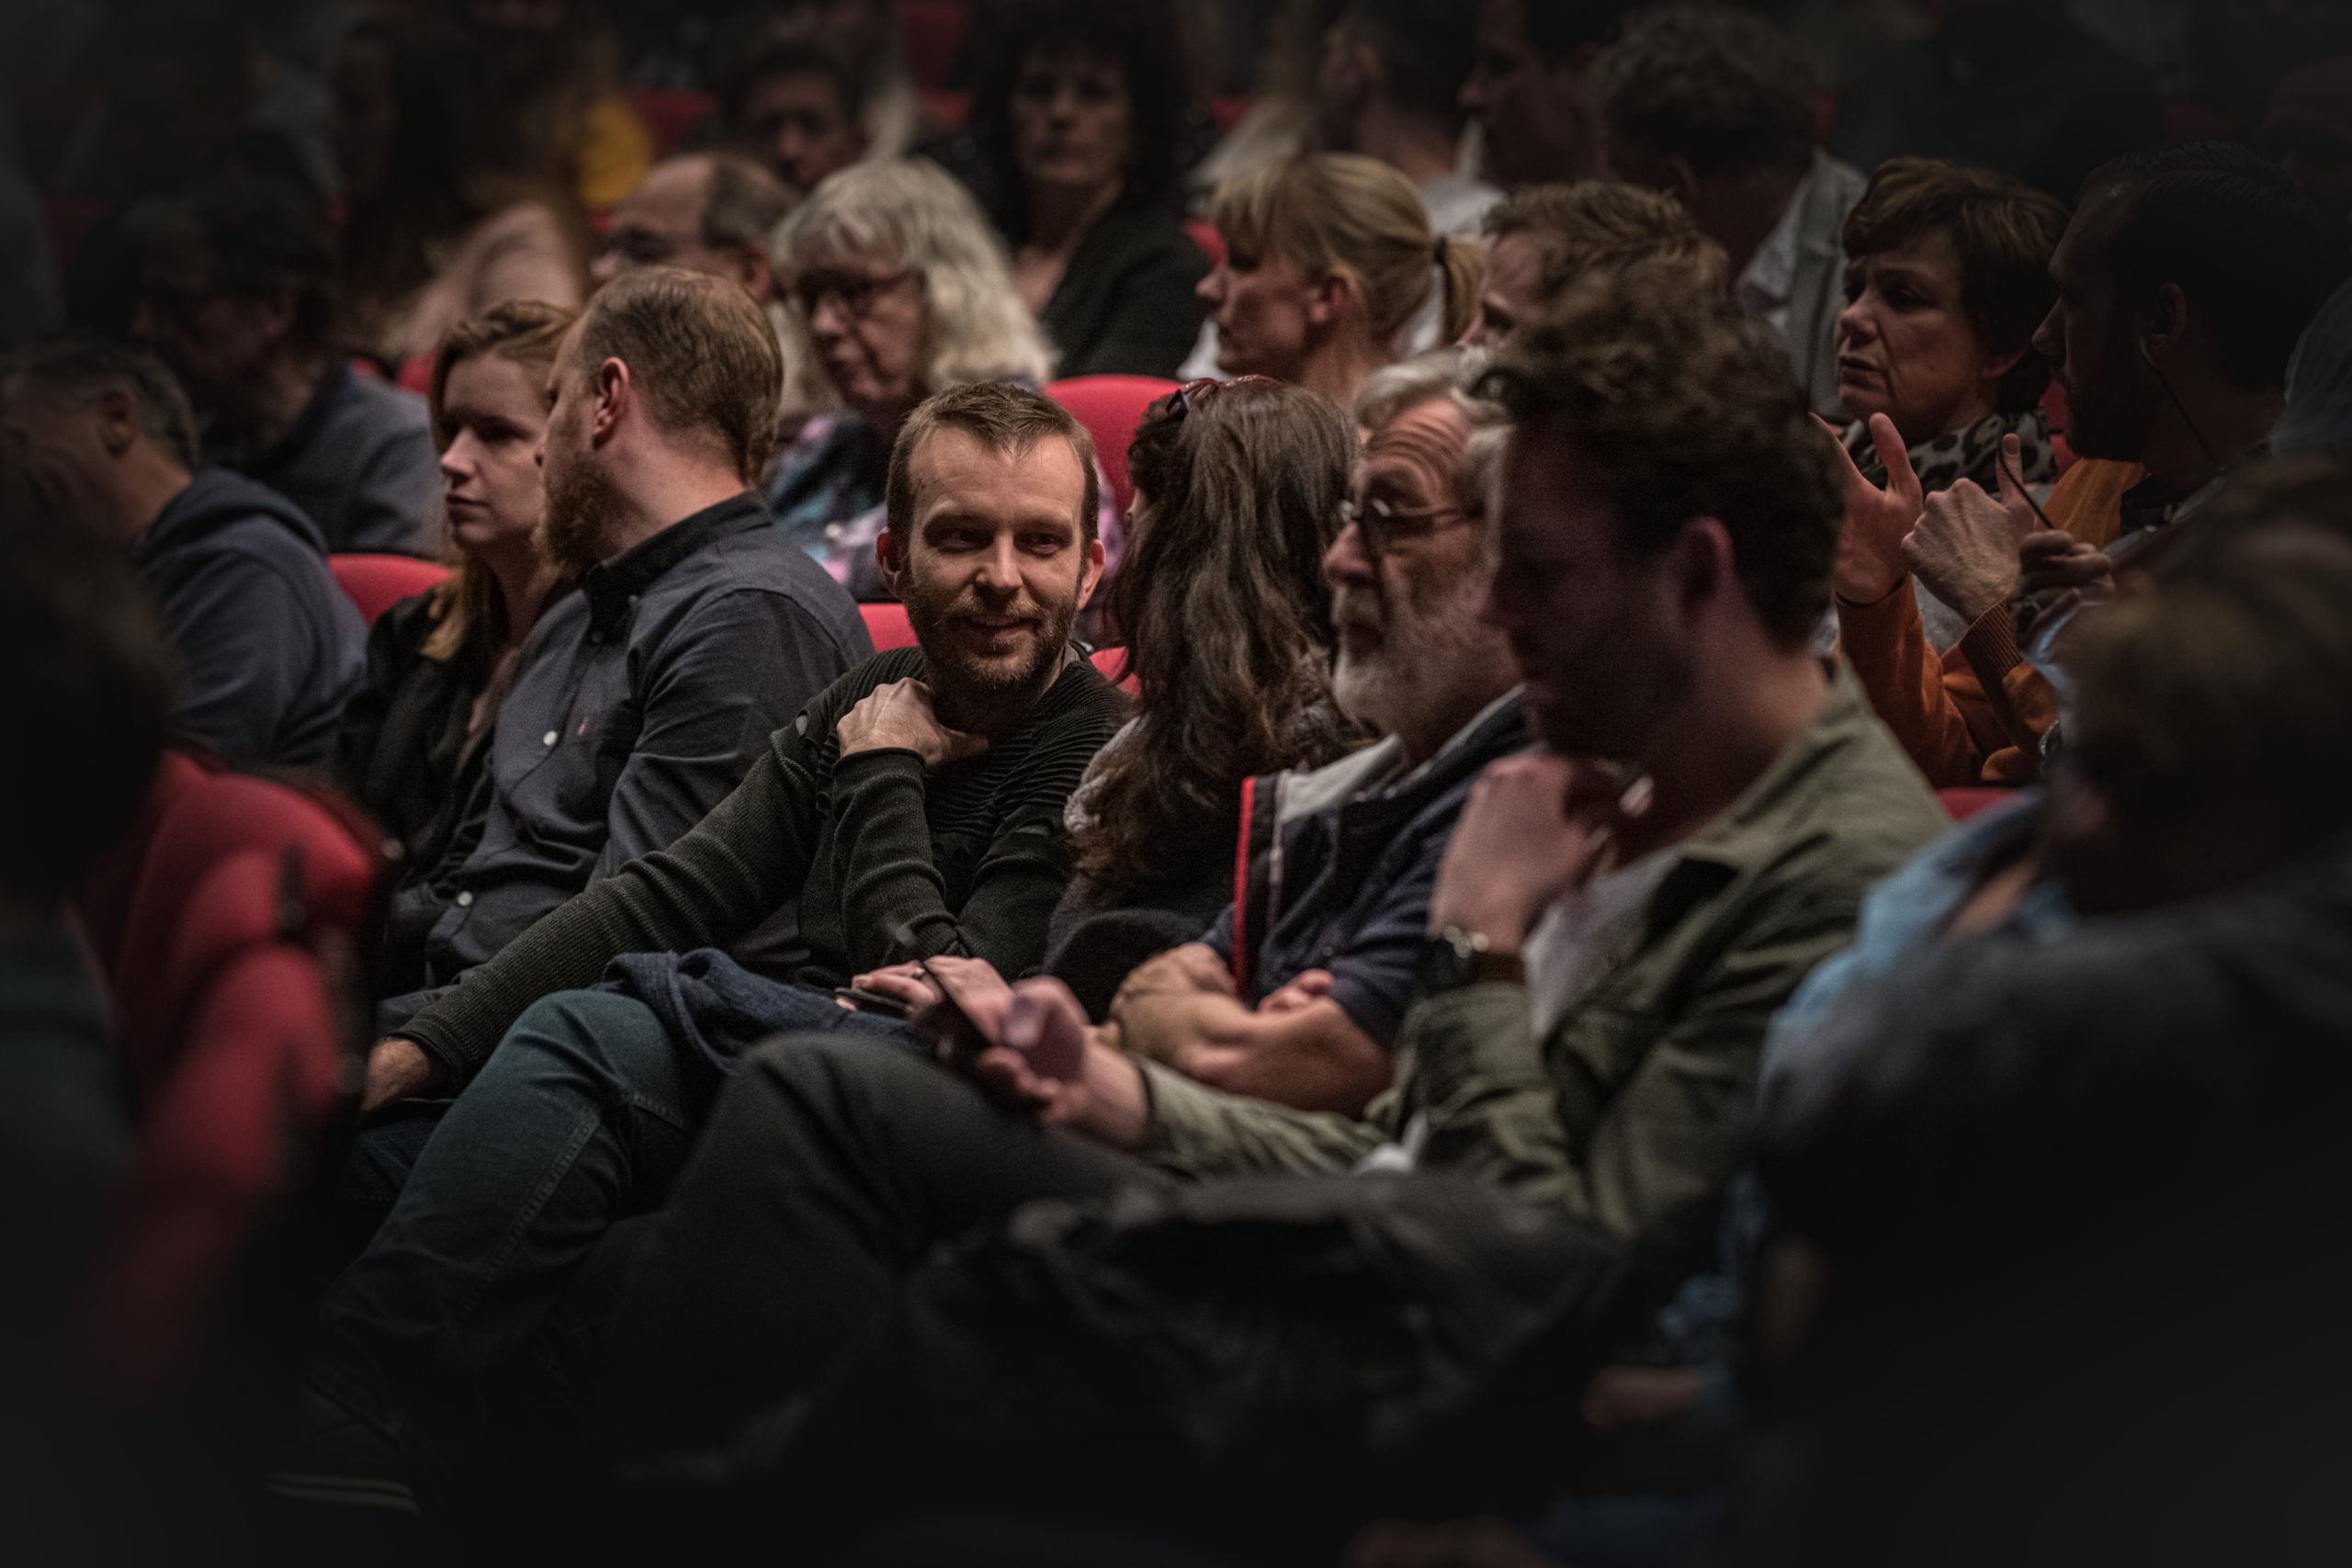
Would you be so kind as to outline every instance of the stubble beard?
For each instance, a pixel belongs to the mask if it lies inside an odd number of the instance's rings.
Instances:
[[[1333,674],[1333,698],[1343,713],[1388,735],[1417,726],[1421,717],[1453,703],[1453,694],[1474,671],[1486,668],[1500,635],[1480,619],[1486,586],[1477,572],[1465,571],[1436,596],[1422,604],[1384,601],[1369,589],[1344,587],[1334,597],[1334,619],[1339,625],[1367,624],[1380,626],[1382,635],[1375,651],[1351,655],[1343,637]]]
[[[534,541],[545,557],[567,574],[577,576],[601,560],[604,523],[618,509],[618,491],[602,468],[590,459],[576,457],[548,466],[542,513],[534,531]]]

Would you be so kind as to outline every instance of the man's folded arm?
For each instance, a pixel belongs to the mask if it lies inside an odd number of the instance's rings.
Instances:
[[[454,1087],[469,1079],[525,1010],[545,995],[595,984],[612,957],[631,952],[682,952],[707,945],[726,945],[800,890],[812,852],[816,829],[813,778],[801,761],[801,741],[795,731],[780,732],[744,779],[703,821],[670,848],[631,862],[548,913],[400,1031],[440,1064]]]

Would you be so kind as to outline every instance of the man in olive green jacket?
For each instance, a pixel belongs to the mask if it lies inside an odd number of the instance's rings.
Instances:
[[[1491,1206],[1584,1222],[1668,1263],[1702,1256],[1708,1213],[1734,1160],[1767,1021],[1815,963],[1849,941],[1862,893],[1942,827],[1937,802],[1844,671],[1812,658],[1808,637],[1826,605],[1842,507],[1838,461],[1769,335],[1670,273],[1632,271],[1567,306],[1568,316],[1514,343],[1493,387],[1515,417],[1499,484],[1500,566],[1488,613],[1513,638],[1536,727],[1552,749],[1491,763],[1475,788],[1438,876],[1419,1001],[1406,1019],[1390,1089],[1360,1116],[1307,1111],[1216,1089],[1124,1051],[1117,1024],[1091,1028],[1067,991],[1049,979],[1007,987],[981,967],[933,961],[990,1045],[956,1061],[965,1077],[901,1056],[795,1036],[756,1049],[727,1091],[612,1331],[606,1385],[634,1431],[709,1434],[822,1378],[856,1326],[885,1317],[907,1282],[904,1263],[1039,1196],[1085,1201],[1178,1177],[1328,1176],[1380,1168],[1469,1175]],[[1207,992],[1232,983],[1220,965],[1148,965],[1154,987]]]

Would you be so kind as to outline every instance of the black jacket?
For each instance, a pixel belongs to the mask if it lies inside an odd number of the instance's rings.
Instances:
[[[361,674],[367,632],[359,615],[328,571],[323,539],[308,515],[279,493],[222,468],[203,469],[151,523],[137,548],[136,564],[153,590],[182,668],[178,724],[233,763],[305,766],[326,762],[334,748],[344,708]]]
[[[1059,349],[1058,378],[1115,373],[1165,378],[1173,376],[1193,345],[1208,307],[1194,291],[1209,269],[1206,260],[1173,214],[1150,205],[1122,201],[1099,219],[1073,253],[1059,284],[1039,315],[1041,323]]]

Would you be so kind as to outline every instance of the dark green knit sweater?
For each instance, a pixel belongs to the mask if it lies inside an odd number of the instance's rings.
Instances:
[[[805,957],[789,977],[828,988],[875,966],[946,953],[985,958],[1010,978],[1035,970],[1044,954],[1048,919],[1074,867],[1064,816],[1067,800],[1092,757],[1125,718],[1125,700],[1081,658],[1072,658],[1019,729],[976,757],[927,772],[914,752],[893,748],[839,758],[836,722],[877,686],[925,673],[920,649],[887,650],[823,692],[772,741],[739,787],[672,847],[632,862],[551,912],[401,1029],[463,1083],[479,1068],[517,1017],[542,996],[594,984],[617,954],[729,946],[795,899]]]

